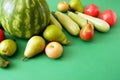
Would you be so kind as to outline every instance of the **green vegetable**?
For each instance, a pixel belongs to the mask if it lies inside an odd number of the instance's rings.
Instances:
[[[101,32],[108,32],[110,28],[110,25],[106,22],[105,21],[98,18],[93,17],[79,12],[77,12],[78,15],[83,18],[89,21],[94,25],[95,29]]]
[[[57,11],[55,12],[54,13],[54,14],[58,19],[63,26],[70,34],[75,36],[79,35],[80,29],[77,23],[76,23],[67,15],[61,12]]]
[[[87,24],[87,20],[85,19],[80,16],[79,16],[76,14],[72,12],[68,11],[68,16],[77,23],[80,27],[81,28]]]
[[[5,60],[5,59],[0,56],[0,67],[3,68],[7,67],[9,63],[9,62]]]
[[[31,36],[39,34],[41,32],[43,32],[43,30],[49,22],[50,18],[50,11],[47,3],[46,0],[1,0],[0,9],[0,20],[2,25],[4,29],[12,35],[22,38],[30,38]]]

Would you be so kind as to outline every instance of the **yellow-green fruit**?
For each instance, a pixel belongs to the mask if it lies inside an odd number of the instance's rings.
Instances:
[[[17,45],[15,41],[11,39],[7,39],[3,40],[0,44],[0,54],[3,55],[8,56],[12,56],[15,52],[17,48]]]
[[[70,0],[70,4],[69,2],[70,8],[74,11],[84,12],[83,11],[83,6],[81,0]]]
[[[44,30],[43,34],[43,37],[48,41],[56,41],[62,44],[69,44],[69,41],[63,31],[59,28],[54,25],[51,25],[47,26],[48,27]]]
[[[38,54],[42,52],[44,50],[45,46],[45,40],[40,36],[34,36],[29,39],[24,52],[24,58],[22,59],[26,58],[30,58],[33,57]]]

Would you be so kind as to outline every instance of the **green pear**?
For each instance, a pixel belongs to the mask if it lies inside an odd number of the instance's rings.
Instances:
[[[76,11],[83,12],[83,8],[82,3],[80,0],[70,0],[70,4],[69,2],[70,8],[74,11]]]
[[[43,37],[48,41],[56,41],[62,44],[69,44],[69,41],[66,36],[61,29],[54,25],[48,25],[46,29],[45,29],[43,33]]]
[[[0,54],[3,55],[8,56],[12,56],[15,52],[17,48],[17,45],[15,41],[11,39],[7,39],[3,40],[0,44]]]
[[[24,53],[23,61],[25,58],[30,58],[35,56],[36,55],[40,53],[44,50],[45,46],[45,40],[40,36],[34,36],[32,37],[28,40]]]

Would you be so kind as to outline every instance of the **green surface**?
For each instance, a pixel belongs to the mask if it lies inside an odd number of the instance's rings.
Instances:
[[[64,46],[64,51],[63,55],[60,59],[54,60],[53,60],[49,58],[43,53],[40,55],[31,59],[24,61],[20,60],[23,56],[24,51],[27,41],[28,40],[20,39],[16,39],[16,41],[18,45],[18,49],[16,53],[13,57],[7,59],[10,61],[10,65],[8,68],[4,69],[1,69],[0,67],[0,80],[120,80],[120,34],[120,10],[119,5],[120,1],[118,0],[93,0],[85,1],[87,0],[81,0],[83,4],[83,6],[85,6],[91,3],[93,3],[99,6],[100,10],[102,11],[106,9],[110,9],[114,10],[117,14],[118,19],[117,20],[116,24],[112,27],[108,33],[102,33],[95,31],[95,35],[93,40],[89,42],[82,41],[79,37],[74,37],[69,34],[64,30],[65,33],[71,42],[71,44],[66,46]],[[56,10],[58,9],[56,7],[57,3],[61,0],[47,0],[48,3],[51,11]],[[11,36],[6,33],[6,38],[14,38],[14,37]],[[70,0],[66,0],[68,1]]]

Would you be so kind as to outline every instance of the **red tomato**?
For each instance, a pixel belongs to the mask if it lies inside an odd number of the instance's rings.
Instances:
[[[110,10],[104,10],[101,14],[100,12],[99,18],[106,21],[110,26],[113,26],[116,22],[117,17],[115,12],[114,11],[109,9]]]
[[[84,10],[84,13],[91,16],[96,17],[98,16],[100,11],[99,12],[99,7],[98,6],[94,4],[92,4],[88,5]]]

